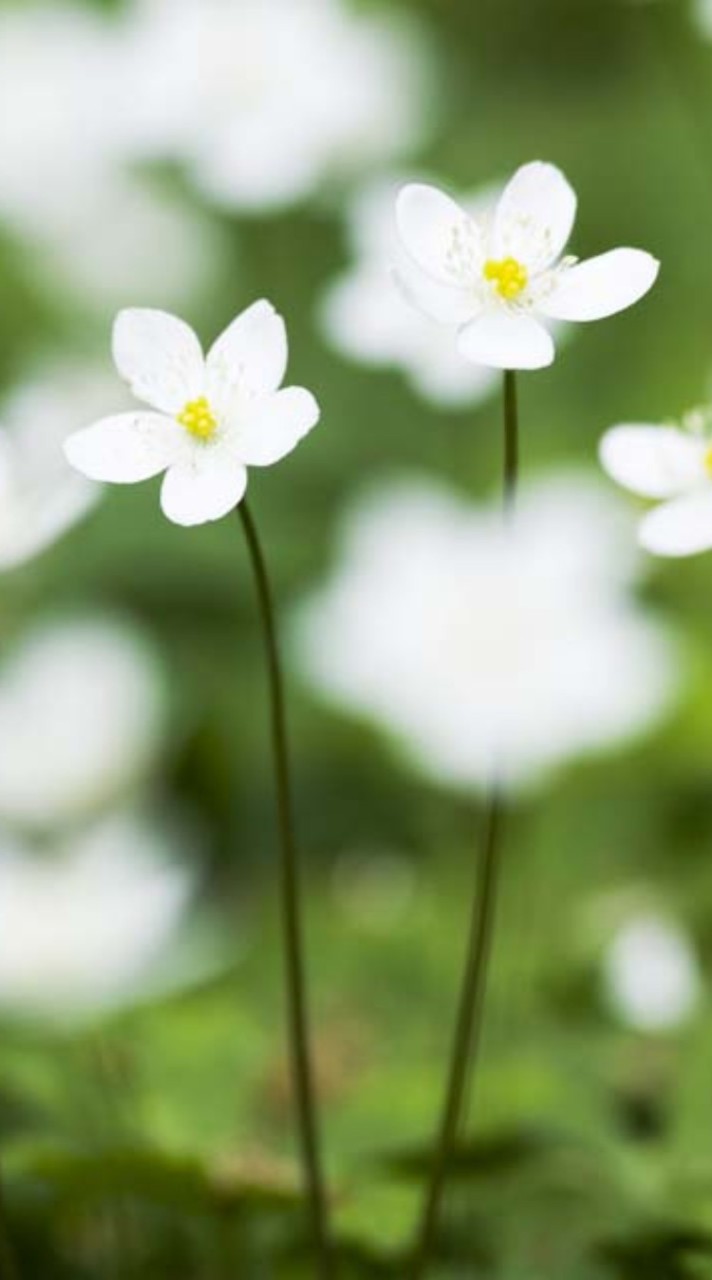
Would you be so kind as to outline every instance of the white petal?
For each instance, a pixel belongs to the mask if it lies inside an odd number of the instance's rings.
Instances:
[[[397,228],[404,247],[419,266],[435,279],[449,284],[464,283],[465,275],[478,276],[484,257],[481,237],[476,223],[448,196],[437,188],[423,184],[409,184],[400,191],[396,205]],[[461,243],[471,256],[472,263],[471,272],[464,272],[452,256],[454,248]]]
[[[628,248],[618,248],[562,271],[555,276],[552,289],[537,304],[537,310],[552,318],[574,321],[591,321],[612,315],[632,305],[648,292],[656,280],[660,265],[658,261],[645,251]]]
[[[111,416],[69,436],[64,443],[65,457],[74,468],[94,480],[115,483],[134,483],[157,475],[181,457],[187,446],[187,432],[174,420],[161,414],[140,411]]]
[[[161,504],[164,514],[176,524],[191,526],[218,519],[229,513],[242,500],[247,484],[247,470],[224,448],[199,444],[192,452],[191,457],[169,469],[164,479],[161,491]]]
[[[465,323],[477,314],[478,305],[470,289],[437,282],[415,263],[406,259],[404,255],[392,272],[393,282],[403,297],[409,304],[428,318],[442,324],[456,325]]]
[[[495,368],[508,369],[535,369],[547,366],[553,362],[555,351],[553,340],[547,330],[532,317],[501,309],[486,312],[464,328],[458,337],[458,348],[466,359]]]
[[[496,258],[511,256],[535,270],[541,270],[553,263],[562,253],[570,236],[575,218],[577,201],[575,193],[561,171],[553,165],[541,162],[532,162],[521,167],[509,182],[501,196],[496,209],[491,250],[492,256]]]
[[[259,300],[236,317],[212,346],[207,357],[208,396],[217,409],[228,412],[235,395],[242,394],[254,395],[274,392],[281,384],[286,370],[288,350],[285,322],[268,301]]]
[[[162,311],[147,309],[128,309],[120,312],[114,324],[113,337],[113,354],[117,368],[138,398],[166,413],[177,414],[187,402],[200,396],[204,389],[204,360],[199,341],[191,328],[179,318]]]
[[[316,400],[310,392],[300,387],[288,387],[256,402],[244,427],[240,428],[236,446],[244,463],[254,466],[265,466],[273,464],[292,451],[298,443],[318,422],[320,411]]]
[[[653,498],[667,498],[675,496],[699,485],[706,477],[704,461],[709,445],[689,434],[673,427],[625,424],[611,428],[602,438],[599,450],[601,464],[613,479],[636,494]]]
[[[642,521],[639,531],[639,540],[646,549],[658,555],[676,557],[698,553],[712,548],[712,488],[704,491],[686,495],[665,503],[648,514]]]

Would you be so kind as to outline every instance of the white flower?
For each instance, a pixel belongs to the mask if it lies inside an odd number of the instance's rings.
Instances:
[[[410,305],[392,285],[391,271],[400,264],[401,273],[408,270],[408,263],[396,232],[393,210],[393,198],[399,185],[396,179],[379,179],[369,184],[353,203],[348,221],[349,239],[356,258],[355,265],[329,286],[322,300],[321,317],[324,334],[337,350],[369,366],[401,368],[416,391],[435,404],[456,407],[481,401],[497,384],[494,372],[464,359],[456,349],[450,333]],[[482,209],[483,193],[476,193],[463,202],[471,213]]]
[[[132,89],[126,112],[133,123],[135,149],[145,154],[171,156],[187,163],[202,190],[227,206],[245,209],[274,209],[305,198],[326,178],[344,176],[400,153],[417,141],[431,109],[420,31],[407,20],[363,12],[343,0],[134,0],[126,21],[126,78]]]
[[[712,0],[694,0],[692,11],[693,22],[701,36],[706,39],[712,39]]]
[[[95,1013],[123,1002],[141,991],[165,952],[184,914],[192,893],[192,876],[178,863],[168,834],[146,821],[129,815],[119,815],[40,854],[0,835],[0,1004],[19,1013],[56,1020]]]
[[[268,466],[282,459],[316,423],[320,412],[312,394],[301,387],[280,388],[287,364],[287,339],[284,321],[264,299],[240,314],[215,342],[205,358],[196,334],[182,320],[160,311],[133,308],[120,313],[114,326],[113,349],[116,366],[137,397],[153,408],[108,417],[70,436],[64,448],[70,463],[89,478],[115,483],[135,483],[166,472],[161,489],[161,506],[168,519],[186,526],[222,518],[242,500],[247,484],[247,466]]]
[[[67,365],[57,365],[43,370],[19,388],[0,410],[0,570],[9,570],[21,565],[46,549],[86,514],[99,498],[100,491],[68,466],[62,450],[64,440],[79,418],[94,412],[110,392],[106,379],[97,373]]]
[[[660,1031],[680,1025],[692,1014],[700,996],[700,976],[696,957],[684,932],[668,919],[655,915],[641,915],[626,922],[618,931],[605,954],[603,976],[608,1002],[621,1021],[641,1031]]]
[[[601,464],[614,480],[636,494],[660,501],[660,505],[644,516],[639,527],[639,541],[648,550],[659,555],[677,557],[712,549],[712,439],[705,438],[704,429],[709,427],[708,415],[703,411],[690,414],[680,427],[667,425],[625,424],[613,427],[603,436],[600,447]]]
[[[298,651],[305,674],[329,699],[386,727],[422,769],[444,783],[466,788],[489,783],[494,768],[513,785],[528,785],[568,758],[620,742],[650,725],[667,706],[678,679],[676,657],[665,635],[629,598],[633,573],[624,512],[593,481],[563,474],[523,488],[518,518],[510,532],[504,532],[498,507],[473,507],[432,484],[405,483],[373,495],[358,507],[348,526],[340,562],[333,579],[306,607],[297,626]]]
[[[579,264],[573,258],[561,258],[574,224],[577,197],[561,172],[553,165],[536,162],[521,167],[509,182],[489,217],[473,218],[440,189],[422,184],[408,184],[398,196],[396,215],[400,237],[416,269],[400,270],[400,286],[416,307],[442,323],[458,326],[457,346],[464,358],[497,368],[532,369],[549,365],[556,355],[551,335],[540,320],[589,321],[609,316],[633,304],[649,290],[657,277],[660,264],[647,252],[621,247]]]
[[[0,667],[0,817],[12,824],[43,830],[79,821],[125,793],[141,779],[158,752],[163,737],[166,713],[164,680],[156,656],[141,633],[126,625],[100,618],[59,621],[38,628],[27,636]]]

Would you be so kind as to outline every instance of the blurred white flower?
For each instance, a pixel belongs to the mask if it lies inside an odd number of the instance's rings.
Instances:
[[[326,177],[347,175],[399,154],[418,140],[431,108],[421,34],[407,18],[362,11],[343,0],[149,0],[135,0],[126,23],[126,78],[131,87],[127,113],[134,130],[133,145],[139,154],[171,156],[187,162],[201,188],[228,207],[263,209],[282,206],[309,195]]]
[[[412,304],[437,321],[455,328],[458,349],[466,359],[497,368],[534,369],[550,365],[556,355],[552,336],[538,318],[569,321],[590,321],[613,315],[639,300],[653,286],[660,265],[650,254],[637,249],[619,248],[578,264],[575,259],[562,256],[574,224],[577,197],[562,173],[554,165],[534,162],[519,168],[487,216],[475,218],[437,187],[412,183],[403,188],[396,203],[397,228],[411,263],[398,265],[401,288]]]
[[[712,39],[712,0],[693,0],[692,11],[693,22],[701,36],[706,39]]]
[[[37,626],[7,658],[0,668],[0,817],[11,824],[41,830],[76,822],[123,795],[141,780],[163,741],[166,713],[166,692],[161,668],[154,651],[141,632],[128,624],[102,619],[82,618]]]
[[[111,314],[131,301],[152,302],[165,307],[180,307],[209,292],[211,286],[217,286],[224,264],[222,236],[208,214],[189,208],[185,201],[162,191],[157,185],[116,175],[98,184],[62,216],[57,215],[33,237],[34,266],[58,288],[101,314]]]
[[[80,421],[94,413],[113,392],[107,379],[94,371],[69,365],[54,365],[40,371],[5,401],[0,411],[0,569],[7,570],[21,565],[50,546],[96,503],[101,491],[68,467],[62,448],[64,440]]]
[[[285,457],[318,421],[319,409],[311,392],[299,387],[280,388],[286,370],[288,349],[285,323],[269,303],[261,299],[235,318],[204,357],[198,338],[185,322],[159,310],[133,309],[120,312],[114,327],[113,349],[116,366],[137,397],[154,408],[112,416],[70,436],[64,447],[69,462],[89,478],[116,483],[135,483],[165,472],[160,500],[165,515],[177,524],[194,525],[223,517],[241,501],[247,486],[247,466],[269,466]]]
[[[341,559],[331,582],[303,609],[296,632],[301,665],[316,688],[333,701],[386,727],[423,770],[445,783],[460,787],[486,785],[495,769],[513,785],[528,785],[570,757],[609,746],[647,728],[666,709],[678,678],[674,651],[662,631],[629,597],[633,572],[627,521],[618,504],[590,479],[563,473],[524,487],[515,524],[505,533],[497,507],[473,507],[433,484],[405,482],[372,495],[358,507],[347,525]]]
[[[435,404],[455,407],[481,402],[497,384],[497,376],[492,370],[466,360],[457,349],[450,332],[411,306],[393,286],[391,270],[409,267],[396,232],[393,201],[401,182],[394,178],[379,178],[364,189],[351,206],[347,230],[355,264],[328,287],[321,304],[321,323],[326,337],[339,352],[370,366],[400,368],[416,391]],[[484,193],[477,193],[462,200],[472,217],[483,208]]]
[[[697,959],[686,934],[670,920],[658,915],[640,915],[629,920],[617,932],[605,953],[603,975],[606,997],[613,1011],[622,1022],[642,1031],[660,1031],[676,1027],[691,1016],[700,997],[700,977]]]
[[[182,919],[192,894],[192,877],[177,860],[168,834],[145,820],[121,814],[40,854],[0,835],[0,1005],[19,1013],[58,1020],[89,1014],[122,1003],[144,990]]]
[[[709,411],[696,411],[689,415],[680,426],[628,424],[613,427],[603,436],[600,447],[601,464],[614,480],[636,494],[661,501],[659,505],[643,517],[638,532],[640,544],[657,555],[676,557],[698,553],[712,548],[712,442]]]
[[[97,186],[107,178],[122,151],[122,99],[126,93],[118,64],[119,42],[112,38],[111,25],[84,4],[31,2],[0,7],[0,49],[3,71],[0,81],[0,214],[26,236],[80,211],[86,202],[93,204]]]

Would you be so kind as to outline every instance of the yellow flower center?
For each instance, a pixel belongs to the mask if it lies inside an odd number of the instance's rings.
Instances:
[[[507,300],[512,300],[518,297],[528,284],[528,272],[526,267],[516,259],[512,257],[507,257],[500,260],[488,259],[485,264],[483,273],[486,280],[492,283],[501,297]]]
[[[218,423],[207,397],[202,396],[194,400],[187,402],[182,411],[177,416],[177,421],[192,435],[199,440],[206,441],[210,439],[216,431]]]
[[[705,469],[710,476],[712,476],[712,445],[706,451],[704,457],[704,465]]]

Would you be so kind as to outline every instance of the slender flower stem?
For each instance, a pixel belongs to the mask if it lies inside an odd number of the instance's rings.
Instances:
[[[431,1170],[415,1253],[412,1280],[424,1280],[433,1260],[433,1253],[448,1175],[451,1169],[468,1083],[475,1069],[481,1039],[489,967],[496,912],[504,813],[504,802],[500,783],[495,776],[487,799],[484,837],[478,855],[468,942],[447,1085],[436,1149]],[[505,518],[509,519],[514,511],[518,473],[518,417],[515,373],[509,370],[504,373],[503,401],[504,407],[503,424],[504,428],[503,503]]]
[[[278,822],[281,848],[281,900],[285,955],[289,1038],[294,1095],[298,1113],[303,1168],[317,1261],[316,1275],[322,1280],[332,1280],[334,1269],[328,1226],[326,1194],[321,1164],[315,1085],[309,1045],[308,1017],[300,900],[299,877],[288,748],[284,691],[269,574],[254,520],[244,499],[236,508],[244,533],[254,578],[262,625],[270,688],[272,740],[274,757]]]

